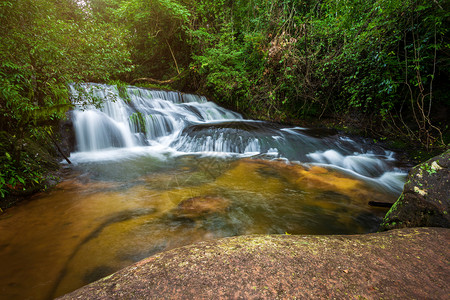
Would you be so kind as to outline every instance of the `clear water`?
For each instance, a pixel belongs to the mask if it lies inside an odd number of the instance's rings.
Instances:
[[[242,119],[240,115],[219,107],[200,96],[140,89],[129,86],[127,102],[121,98],[114,87],[102,85],[86,85],[86,89],[94,88],[98,96],[115,99],[100,109],[92,108],[72,112],[77,140],[76,150],[70,157],[74,164],[65,166],[65,179],[54,190],[38,195],[0,215],[0,247],[0,299],[49,299],[66,293],[158,252],[203,240],[246,234],[349,234],[374,232],[387,210],[368,206],[368,201],[393,202],[399,196],[406,174],[398,168],[394,153],[333,133]],[[144,122],[135,122],[129,117],[138,111]]]

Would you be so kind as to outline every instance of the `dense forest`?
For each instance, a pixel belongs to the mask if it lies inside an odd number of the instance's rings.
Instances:
[[[44,187],[49,169],[56,168],[51,156],[56,154],[53,146],[58,140],[57,126],[72,106],[69,97],[69,85],[85,82],[100,82],[120,85],[131,84],[205,94],[210,100],[243,113],[249,117],[287,123],[302,120],[333,120],[334,124],[358,128],[370,136],[382,139],[388,138],[411,145],[418,145],[428,150],[446,148],[449,142],[448,117],[450,79],[450,2],[443,0],[245,0],[1,0],[0,5],[0,197],[18,193],[28,193]]]

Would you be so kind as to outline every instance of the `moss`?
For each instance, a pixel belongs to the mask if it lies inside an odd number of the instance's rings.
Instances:
[[[402,193],[398,199],[392,206],[388,212],[386,213],[386,217],[390,215],[390,214],[395,212],[402,204],[402,202],[404,198],[404,194]]]

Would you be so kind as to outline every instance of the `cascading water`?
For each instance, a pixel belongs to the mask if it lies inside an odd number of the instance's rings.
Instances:
[[[124,97],[120,96],[119,90],[114,86],[88,84],[83,86],[84,92],[99,98],[112,100],[104,102],[100,108],[79,106],[73,112],[73,120],[77,143],[77,152],[72,154],[72,160],[79,162],[95,161],[101,159],[110,160],[125,157],[129,154],[165,155],[169,154],[173,156],[191,154],[206,156],[223,156],[242,157],[257,156],[269,159],[285,159],[291,162],[313,164],[335,168],[397,193],[402,189],[404,173],[395,167],[395,160],[392,152],[377,148],[377,153],[372,149],[347,137],[339,137],[335,135],[311,133],[310,128],[288,127],[262,121],[244,120],[240,114],[219,107],[202,96],[172,92],[150,90],[131,86],[126,88]],[[80,91],[73,88],[71,93],[79,100]],[[105,155],[100,154],[113,149]]]
[[[111,148],[126,148],[159,144],[167,147],[178,138],[182,130],[192,124],[220,120],[243,119],[240,115],[217,106],[213,103],[207,101],[205,97],[174,92],[156,91],[131,87],[126,90],[127,99],[120,98],[119,91],[114,86],[90,85],[84,86],[86,94],[94,94],[93,97],[105,98],[104,94],[113,95],[112,100],[104,102],[100,108],[95,108],[94,106],[80,107],[73,112],[73,119],[77,142],[77,151],[82,152],[96,151]],[[72,88],[73,97],[79,97],[79,90]],[[101,88],[108,90],[107,94]]]
[[[286,126],[266,122],[243,119],[240,115],[220,107],[200,96],[130,87],[125,88],[96,84],[87,84],[72,88],[73,100],[80,104],[71,112],[76,139],[75,151],[69,156],[73,164],[65,166],[66,177],[56,188],[14,208],[8,217],[0,219],[0,289],[5,299],[51,299],[75,289],[158,252],[208,239],[247,234],[351,234],[376,231],[387,209],[368,206],[368,201],[393,202],[399,196],[406,174],[399,169],[393,153],[355,138],[344,137],[330,131]],[[97,98],[103,102],[100,108],[81,104]]]

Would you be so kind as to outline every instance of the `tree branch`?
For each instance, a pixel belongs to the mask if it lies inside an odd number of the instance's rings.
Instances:
[[[133,84],[139,81],[146,81],[151,83],[162,84],[169,84],[174,82],[177,80],[178,80],[186,74],[188,73],[188,70],[184,70],[184,71],[175,76],[170,79],[166,80],[161,80],[150,78],[138,78],[131,81],[131,84]]]

